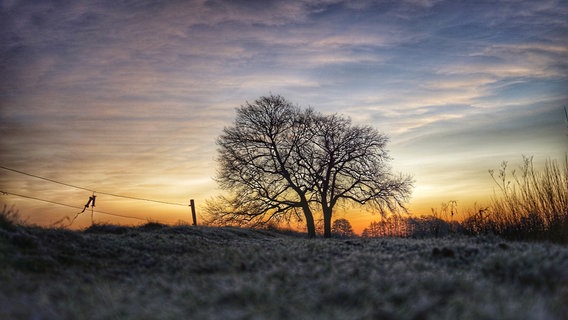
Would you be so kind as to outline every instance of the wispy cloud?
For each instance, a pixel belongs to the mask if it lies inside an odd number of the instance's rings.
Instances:
[[[286,1],[155,1],[65,2],[3,1],[0,11],[0,108],[2,163],[76,181],[78,175],[93,185],[114,186],[133,185],[131,191],[158,190],[169,199],[193,192],[204,198],[214,190],[215,158],[215,138],[234,116],[234,108],[269,92],[282,94],[292,101],[324,111],[345,113],[358,122],[370,124],[390,134],[396,164],[418,174],[418,180],[435,189],[452,179],[435,177],[451,165],[459,177],[471,177],[472,172],[515,153],[558,154],[565,150],[563,125],[558,126],[557,109],[568,102],[565,90],[568,79],[568,48],[567,28],[568,5],[557,1],[525,1],[490,3],[419,0],[392,2],[324,0]],[[468,169],[472,153],[478,154],[479,164]],[[0,181],[10,186],[11,179]]]

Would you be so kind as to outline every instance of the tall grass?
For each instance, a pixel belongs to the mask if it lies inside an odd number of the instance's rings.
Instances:
[[[523,161],[518,170],[510,169],[507,162],[501,162],[501,168],[496,172],[490,169],[489,173],[495,182],[496,188],[488,206],[475,206],[465,212],[466,218],[460,222],[452,220],[454,208],[443,202],[441,212],[432,208],[432,215],[415,218],[407,217],[394,217],[371,223],[363,232],[363,237],[436,237],[454,234],[464,234],[473,235],[488,234],[500,236],[512,240],[539,240],[568,243],[568,153],[563,163],[548,159],[541,170],[535,169],[532,157],[523,156]]]
[[[472,214],[465,222],[477,226],[479,232],[491,232],[510,239],[523,240],[548,240],[558,242],[568,242],[568,156],[567,154],[562,165],[556,160],[547,160],[540,171],[535,169],[533,163],[533,157],[523,156],[523,161],[519,171],[509,169],[507,162],[503,162],[498,172],[490,170],[491,175],[497,187],[488,208]]]
[[[6,230],[13,231],[17,229],[17,226],[22,225],[27,222],[21,218],[18,211],[13,208],[8,208],[7,204],[2,206],[4,207],[0,211],[0,229],[4,229]]]

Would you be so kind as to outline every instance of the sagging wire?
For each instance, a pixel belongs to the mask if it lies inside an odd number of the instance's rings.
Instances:
[[[137,217],[129,216],[113,213],[102,211],[94,211],[94,208],[96,196],[94,194],[90,196],[88,201],[86,205],[81,207],[62,203],[54,201],[43,199],[31,196],[14,193],[0,190],[0,194],[4,195],[13,196],[34,200],[71,208],[83,210],[77,213],[72,219],[67,216],[53,223],[53,225],[62,224],[64,220],[70,221],[70,225],[74,222],[76,218],[88,208],[91,207],[91,214],[95,213],[94,212],[107,215],[124,218],[141,220],[142,221],[147,221],[148,219],[139,218]]]
[[[86,203],[81,211],[75,214],[73,218],[71,219],[67,216],[53,223],[53,225],[58,225],[62,224],[65,220],[69,221],[68,227],[69,226],[71,226],[76,219],[80,214],[84,213],[86,209],[90,207],[91,209],[91,224],[93,224],[93,209],[95,206],[95,202],[96,196],[93,194],[94,195],[90,196],[88,202]]]
[[[105,192],[97,191],[87,188],[66,183],[32,174],[0,165],[0,169],[2,169],[24,175],[50,182],[82,190],[89,191],[93,193],[86,205],[83,207],[72,206],[51,201],[22,195],[19,195],[11,193],[13,195],[55,204],[75,208],[82,209],[82,211],[78,213],[71,220],[68,216],[55,222],[59,224],[66,220],[70,222],[69,226],[74,222],[76,218],[90,206],[91,210],[91,223],[93,223],[93,213],[95,212],[120,217],[132,219],[145,220],[140,218],[99,211],[94,211],[95,201],[96,198],[95,193],[116,197],[149,202],[186,207],[187,205],[185,204],[149,199]],[[192,215],[194,226],[196,223],[195,206],[192,199],[189,206],[192,208]]]
[[[39,179],[50,182],[74,188],[91,192],[110,196],[123,198],[135,200],[151,202],[172,205],[181,206],[185,207],[188,205],[185,204],[155,200],[124,195],[122,195],[111,193],[99,191],[87,188],[66,183],[43,177],[37,175],[24,172],[19,170],[13,169],[0,165],[0,169],[2,169],[24,175]]]

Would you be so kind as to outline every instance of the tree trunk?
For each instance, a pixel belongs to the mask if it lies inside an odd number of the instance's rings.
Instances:
[[[303,210],[306,221],[307,230],[309,239],[310,238],[314,238],[316,237],[315,224],[312,211],[311,210],[309,204],[305,196],[306,195],[299,192],[299,194],[301,202],[301,206]]]
[[[325,208],[323,209],[324,225],[324,238],[330,238],[331,236],[331,225],[332,213],[332,209],[330,208]]]
[[[315,224],[314,220],[313,215],[309,206],[304,206],[303,209],[306,221],[308,236],[311,239],[316,237]]]

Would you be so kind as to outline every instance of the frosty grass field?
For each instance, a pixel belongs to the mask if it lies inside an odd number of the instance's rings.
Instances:
[[[383,238],[371,239],[308,239],[295,235],[249,229],[178,226],[169,227],[151,223],[141,227],[95,226],[83,231],[12,226],[0,227],[0,319],[566,319],[568,315],[568,247],[549,243],[508,242],[492,237],[456,237],[420,239]]]

